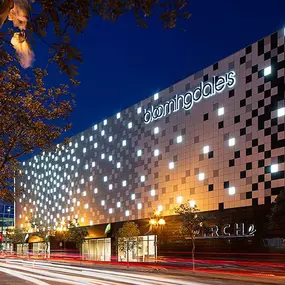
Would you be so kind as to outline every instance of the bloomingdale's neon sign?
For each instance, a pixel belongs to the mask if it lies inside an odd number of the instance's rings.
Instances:
[[[206,82],[202,82],[192,91],[188,91],[182,95],[177,95],[170,100],[164,103],[157,106],[152,106],[150,110],[144,110],[144,120],[145,124],[148,124],[172,113],[179,111],[181,107],[186,111],[191,109],[193,107],[194,103],[198,103],[202,98],[207,98],[217,94],[223,92],[226,87],[231,88],[235,87],[236,79],[236,75],[235,71],[231,71],[222,76],[214,76],[211,81]]]

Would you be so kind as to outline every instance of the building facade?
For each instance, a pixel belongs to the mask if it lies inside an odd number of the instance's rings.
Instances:
[[[214,212],[217,218],[216,232],[203,241],[203,248],[213,248],[219,250],[226,244],[236,244],[237,248],[252,248],[254,238],[259,237],[259,250],[266,247],[266,239],[272,237],[267,229],[266,218],[271,204],[279,193],[284,189],[285,125],[285,68],[284,45],[285,35],[282,29],[173,85],[166,89],[97,124],[73,137],[68,145],[60,146],[56,153],[43,153],[23,163],[23,176],[17,179],[15,187],[24,187],[25,191],[17,202],[16,211],[16,226],[27,227],[30,214],[39,218],[52,227],[56,228],[70,220],[77,219],[80,225],[90,227],[89,245],[85,244],[84,249],[87,255],[99,260],[108,260],[115,250],[112,245],[116,230],[124,221],[137,221],[140,225],[142,235],[146,236],[147,257],[155,258],[156,235],[152,236],[147,229],[148,221],[155,210],[159,210],[166,220],[165,230],[169,238],[175,231],[174,210],[178,205],[189,201],[204,212]],[[185,246],[166,239],[163,243],[164,252],[175,248],[185,250]],[[109,223],[112,229],[108,235],[102,229]]]

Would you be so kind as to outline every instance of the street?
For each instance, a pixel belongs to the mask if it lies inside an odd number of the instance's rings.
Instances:
[[[228,279],[212,278],[208,276],[195,276],[189,275],[184,272],[172,274],[159,272],[148,272],[120,270],[109,268],[111,269],[96,269],[70,265],[40,261],[26,261],[14,259],[2,259],[0,262],[0,275],[1,285],[12,284],[18,285],[27,284],[49,285],[68,284],[84,284],[89,285],[93,284],[100,285],[130,284],[143,285],[197,285],[220,284],[229,284],[240,285],[245,284],[245,280],[232,280],[231,275],[228,275]],[[251,284],[266,284],[258,282],[250,281]],[[282,284],[282,280],[280,279],[278,284]]]

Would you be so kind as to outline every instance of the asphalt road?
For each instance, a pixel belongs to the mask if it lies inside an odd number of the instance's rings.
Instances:
[[[230,280],[230,274],[227,280],[190,276],[184,274],[178,275],[179,274],[173,275],[161,273],[140,272],[106,269],[95,269],[83,267],[52,263],[40,261],[25,261],[14,259],[2,259],[0,262],[0,284],[3,285],[9,284],[18,285],[34,284],[43,285],[57,285],[61,284],[88,285],[119,285],[123,284],[146,285],[202,285],[215,284],[219,285],[223,284],[244,285],[244,281],[236,281]],[[251,285],[260,283],[250,282]]]

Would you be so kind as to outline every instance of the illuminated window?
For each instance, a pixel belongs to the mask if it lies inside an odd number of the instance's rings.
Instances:
[[[200,181],[204,180],[205,178],[205,174],[203,173],[199,173],[198,178]]]
[[[128,210],[125,211],[125,216],[129,217],[128,216],[130,215],[130,211]],[[22,226],[22,225],[21,224],[21,226]]]
[[[112,161],[112,155],[109,156],[109,161]]]
[[[101,136],[104,136],[105,134],[105,130],[102,130],[101,132]]]
[[[97,148],[98,147],[98,143],[96,143],[98,142],[94,143],[94,148]]]
[[[113,209],[111,207],[109,210],[109,214],[112,214],[113,213]]]
[[[121,202],[117,202],[116,206],[117,204],[117,208],[120,208],[121,206]]]
[[[158,100],[159,96],[159,94],[157,92],[154,96],[154,100]]]
[[[145,176],[141,176],[140,179],[141,182],[145,182],[146,179]]]
[[[78,143],[75,143],[75,148],[78,148]]]
[[[118,120],[121,116],[120,113],[117,113],[116,117]]]
[[[138,107],[137,110],[137,114],[140,114],[142,112],[142,108],[140,107]]]
[[[132,127],[132,122],[129,122],[128,125],[128,129],[131,129]]]
[[[139,156],[139,158],[142,154],[142,150],[138,150],[137,152],[137,156]]]
[[[153,188],[150,192],[151,197],[152,196],[155,196],[156,192]]]
[[[177,137],[176,142],[178,143],[182,143],[183,139],[183,137],[181,135]]]
[[[271,66],[269,66],[265,68],[264,71],[264,76],[267,76],[271,74],[272,70]]]
[[[117,168],[121,168],[121,162],[117,162]]]
[[[139,210],[142,209],[142,203],[138,203],[137,206],[138,211]]]
[[[195,200],[191,200],[189,203],[189,205],[192,209],[193,208],[196,206],[196,201]]]
[[[109,138],[109,142],[112,142],[113,141],[113,137],[111,135]]]
[[[169,169],[174,169],[174,165],[175,167],[174,162],[170,162],[169,165]]]
[[[112,190],[113,189],[113,185],[111,184],[109,184],[109,190]]]
[[[208,146],[204,146],[203,149],[203,153],[205,154],[209,153],[209,146],[207,145]]]
[[[81,139],[82,142],[84,140],[84,136],[82,134]]]
[[[229,195],[233,195],[237,192],[236,191],[235,187],[230,187],[228,191]]]
[[[92,167],[95,167],[96,165],[96,163],[94,162],[92,162]]]
[[[159,156],[159,151],[160,150],[156,149],[154,151],[154,156],[157,156],[155,157]]]
[[[123,187],[127,186],[127,181],[125,179],[123,182],[122,180],[122,185]]]
[[[235,144],[235,138],[230,138],[228,142],[229,147],[230,146],[234,146]]]
[[[126,146],[127,143],[126,140],[123,140],[122,142],[122,146]]]
[[[89,181],[93,181],[93,176],[90,176],[89,179]]]
[[[83,148],[83,153],[86,153],[86,148]]]
[[[101,206],[105,206],[105,200],[102,200],[101,202]]]
[[[105,154],[103,152],[101,155],[101,159],[105,159]]]
[[[275,164],[271,165],[270,169],[271,173],[275,173],[279,171],[279,169],[278,164]]]
[[[89,207],[88,203],[87,205],[86,203],[84,206],[84,209],[88,209]]]
[[[161,205],[158,206],[158,211],[161,212],[162,212],[163,208],[163,206]]]
[[[103,181],[106,182],[107,182],[108,178],[107,176],[104,176]]]
[[[107,125],[107,121],[106,118],[103,122],[104,125]]]
[[[96,130],[98,129],[98,125],[96,125],[98,124],[94,125],[93,129]]]
[[[280,117],[285,116],[285,107],[281,107],[283,108],[279,108],[277,111],[277,117]]]
[[[218,116],[220,116],[224,115],[224,107],[220,107],[218,110]]]
[[[95,188],[94,191],[95,194],[99,193],[98,192],[98,188]]]
[[[159,127],[155,127],[154,130],[154,134],[158,134],[159,132]]]
[[[182,196],[178,196],[177,199],[177,203],[182,203],[183,199],[183,197]]]
[[[131,196],[131,200],[135,200],[135,194],[132,194]]]

